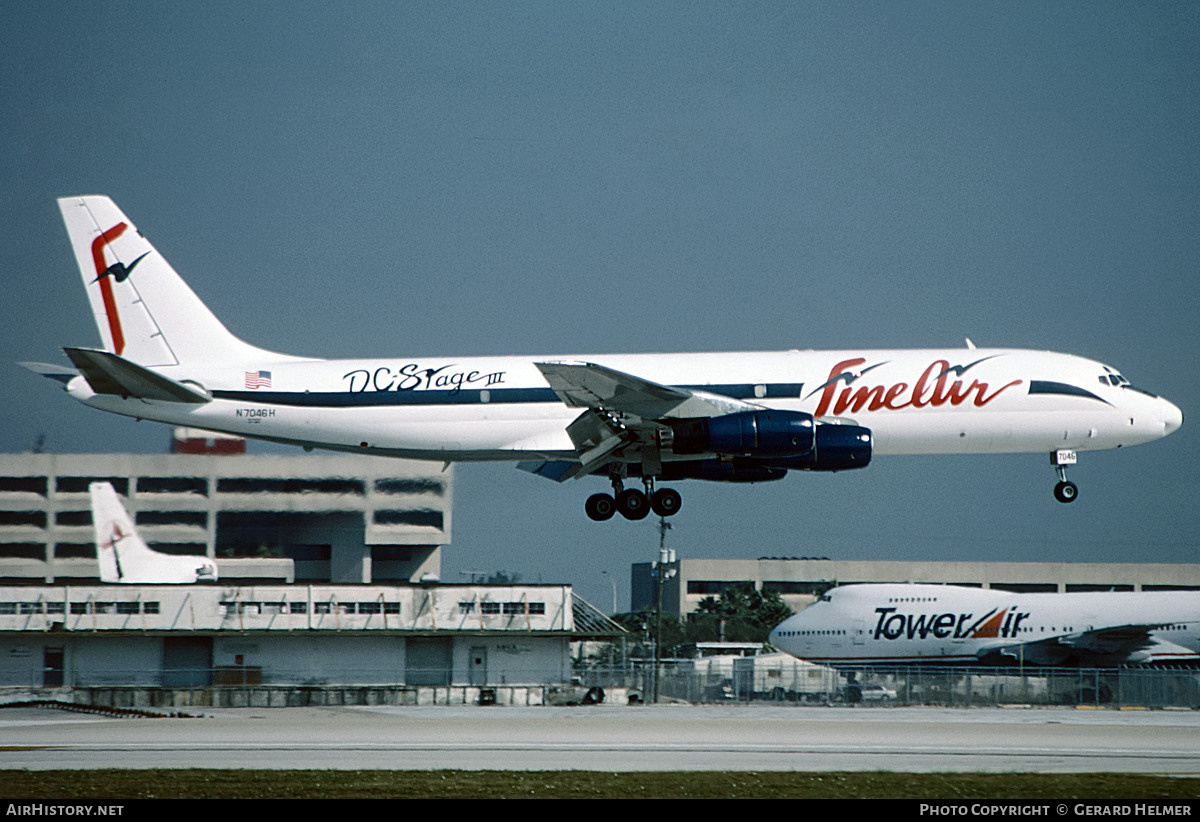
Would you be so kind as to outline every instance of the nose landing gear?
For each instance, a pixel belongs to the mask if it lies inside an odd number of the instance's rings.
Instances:
[[[1051,463],[1055,467],[1059,480],[1054,489],[1054,496],[1060,503],[1069,503],[1074,501],[1078,494],[1078,489],[1075,483],[1067,480],[1066,475],[1066,467],[1077,463],[1077,455],[1075,451],[1067,450],[1059,450],[1050,455]]]

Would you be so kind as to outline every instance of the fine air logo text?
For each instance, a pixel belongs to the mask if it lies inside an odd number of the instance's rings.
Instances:
[[[352,393],[371,391],[399,391],[448,390],[453,395],[465,388],[472,387],[486,388],[503,383],[506,372],[488,372],[457,370],[455,365],[422,368],[419,363],[409,363],[394,370],[386,366],[373,369],[357,369],[344,375],[343,379],[348,381],[348,390]]]
[[[1016,637],[1021,622],[1030,616],[1029,612],[1018,613],[1015,608],[993,609],[975,619],[974,613],[908,614],[896,614],[896,608],[881,608],[874,609],[879,616],[873,634],[874,639],[924,639],[930,636],[941,639],[948,638],[960,639],[1001,638]]]
[[[958,406],[970,399],[975,407],[984,407],[1008,389],[1021,384],[1023,380],[1014,380],[993,390],[990,385],[977,379],[965,385],[962,378],[967,371],[992,357],[986,357],[966,365],[952,365],[946,360],[936,360],[927,367],[913,383],[897,382],[890,385],[854,385],[870,371],[886,364],[881,362],[861,369],[866,359],[861,357],[842,361],[833,366],[826,381],[809,395],[822,393],[814,416],[821,417],[829,413],[840,415],[846,412],[856,413],[864,409],[871,411],[932,407],[940,407],[947,404]],[[838,386],[843,383],[845,387],[838,391]],[[949,380],[952,374],[958,379]]]

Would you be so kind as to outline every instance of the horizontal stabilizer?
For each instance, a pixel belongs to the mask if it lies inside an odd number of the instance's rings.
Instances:
[[[63,383],[65,386],[69,381],[80,374],[77,370],[54,364],[40,363],[18,363],[16,364],[32,372],[48,378]]]
[[[66,353],[95,393],[147,400],[199,404],[210,402],[212,398],[200,388],[175,381],[112,353],[93,349],[77,348],[64,348]]]

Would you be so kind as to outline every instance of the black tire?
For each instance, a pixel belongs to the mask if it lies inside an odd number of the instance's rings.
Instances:
[[[1078,487],[1072,482],[1068,481],[1058,482],[1054,490],[1054,495],[1057,500],[1062,503],[1069,503],[1074,501],[1078,494]]]
[[[655,514],[662,517],[667,517],[672,516],[678,512],[681,506],[681,496],[676,490],[669,488],[664,488],[655,492],[651,498],[651,507]]]
[[[626,489],[616,496],[616,508],[624,518],[631,520],[640,520],[645,518],[650,512],[649,500],[642,491],[635,489]]]
[[[585,510],[589,518],[595,521],[604,521],[612,518],[616,510],[616,505],[612,496],[605,493],[599,493],[588,498],[585,504]]]

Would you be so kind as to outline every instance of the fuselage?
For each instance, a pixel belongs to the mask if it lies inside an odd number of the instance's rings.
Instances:
[[[771,632],[770,642],[782,651],[810,661],[841,666],[926,663],[959,664],[1082,664],[1197,663],[1200,659],[1200,592],[1101,592],[1017,594],[999,590],[936,585],[904,584],[857,584],[832,589],[804,610],[784,621]]]
[[[130,416],[296,444],[447,461],[573,459],[578,455],[565,427],[581,413],[558,398],[534,363],[585,360],[659,383],[730,397],[772,409],[808,412],[819,420],[850,420],[871,430],[877,455],[1081,451],[1123,447],[1162,438],[1180,426],[1183,414],[1171,402],[1133,387],[1111,367],[1077,356],[1028,350],[963,348],[942,350],[875,350],[456,358],[431,357],[331,360],[288,358],[154,367],[161,375],[208,391],[213,402],[191,405],[94,393],[82,377],[69,383],[71,395],[90,406]]]

